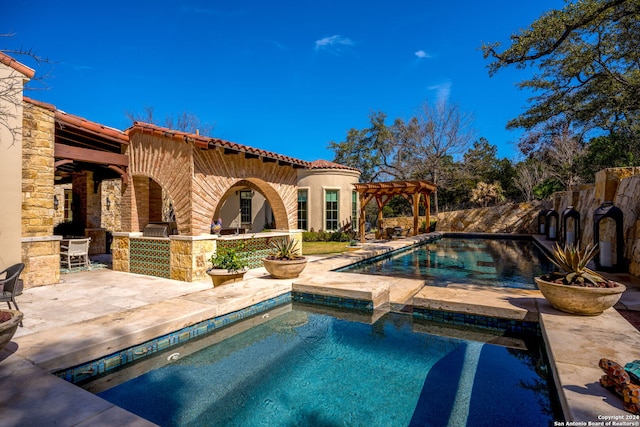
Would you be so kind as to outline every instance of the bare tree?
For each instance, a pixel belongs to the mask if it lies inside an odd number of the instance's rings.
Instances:
[[[443,167],[447,159],[460,155],[466,150],[474,139],[475,133],[472,126],[473,116],[464,112],[456,105],[441,99],[434,104],[424,103],[418,115],[405,123],[401,120],[396,121],[394,128],[401,145],[398,161],[409,176],[421,179],[429,179],[436,185],[445,184],[440,181]],[[437,191],[434,195],[434,208],[437,215],[439,209],[438,204]]]
[[[126,117],[133,122],[139,121],[154,124],[168,128],[193,134],[199,134],[211,136],[215,127],[215,123],[207,123],[201,122],[199,118],[193,113],[183,112],[176,115],[171,114],[166,116],[161,122],[154,114],[154,107],[150,106],[145,106],[143,113],[125,112]]]
[[[516,175],[514,179],[514,186],[522,192],[527,202],[534,199],[534,188],[550,176],[549,173],[542,163],[533,159],[529,159],[516,165]]]

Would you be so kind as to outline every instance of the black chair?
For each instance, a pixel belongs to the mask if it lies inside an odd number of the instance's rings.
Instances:
[[[4,277],[4,279],[0,279],[0,302],[7,302],[9,309],[11,309],[11,301],[14,305],[16,310],[20,310],[15,300],[15,296],[20,294],[22,290],[22,281],[18,278],[26,265],[23,263],[19,263],[9,267],[0,273],[0,277]],[[20,326],[22,326],[22,322],[20,322]]]

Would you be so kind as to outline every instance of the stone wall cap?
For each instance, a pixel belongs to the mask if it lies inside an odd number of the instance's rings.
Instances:
[[[57,235],[51,235],[49,236],[44,236],[26,237],[22,237],[21,241],[23,242],[21,243],[37,242],[56,241],[61,241],[63,238],[63,236]]]

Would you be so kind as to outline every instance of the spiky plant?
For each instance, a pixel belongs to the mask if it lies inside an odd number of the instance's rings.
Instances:
[[[570,285],[587,286],[601,286],[602,283],[608,283],[608,280],[596,272],[587,267],[588,263],[598,254],[599,250],[596,245],[586,245],[584,249],[580,249],[579,243],[574,245],[566,244],[562,248],[557,242],[551,256],[547,256],[551,262],[564,272],[564,278],[563,282]]]
[[[301,252],[298,240],[287,238],[282,239],[272,240],[269,245],[275,250],[269,257],[270,259],[287,260],[292,260],[302,258]]]

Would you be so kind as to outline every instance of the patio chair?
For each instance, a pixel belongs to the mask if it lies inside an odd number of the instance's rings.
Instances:
[[[89,245],[91,238],[85,238],[83,239],[72,239],[62,242],[67,244],[61,244],[60,251],[61,262],[64,267],[65,263],[69,269],[75,266],[83,266],[90,270],[91,270],[91,266],[89,258]]]
[[[11,309],[11,302],[15,306],[15,310],[20,310],[14,297],[21,292],[22,282],[19,277],[25,266],[25,263],[19,263],[9,267],[0,273],[0,277],[5,277],[0,280],[0,302],[7,302],[9,309]],[[20,326],[22,326],[22,322],[20,322]]]

